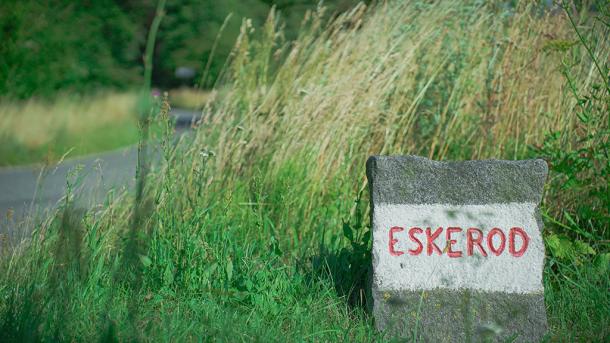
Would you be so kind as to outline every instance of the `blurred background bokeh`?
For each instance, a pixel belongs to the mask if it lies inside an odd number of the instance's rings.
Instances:
[[[106,0],[76,1],[60,0],[38,1],[7,0],[0,3],[0,166],[55,162],[67,158],[110,150],[137,143],[138,137],[136,105],[139,91],[144,83],[144,56],[147,37],[156,14],[157,0]],[[296,38],[307,12],[317,10],[320,3],[316,0],[169,0],[165,5],[152,56],[152,85],[154,94],[169,93],[172,106],[197,111],[209,100],[210,90],[217,85],[242,27],[252,30],[262,27],[271,9],[275,8],[275,17],[282,28],[278,43],[286,45]],[[357,0],[331,0],[324,3],[326,18],[330,19],[353,7]]]
[[[0,92],[4,98],[52,97],[59,91],[84,93],[101,88],[126,89],[138,85],[142,77],[142,60],[147,34],[155,14],[156,1],[150,0],[33,1],[8,0],[0,2],[0,30],[1,34],[0,57]],[[154,55],[153,84],[164,89],[184,86],[209,88],[218,76],[234,44],[244,18],[250,19],[255,27],[259,27],[265,20],[272,6],[279,12],[285,26],[284,33],[286,41],[295,38],[306,11],[317,8],[318,0],[170,0],[165,7],[165,14],[158,33]],[[324,2],[330,17],[353,6],[357,0],[332,0]],[[209,78],[203,85],[201,79],[209,60]]]

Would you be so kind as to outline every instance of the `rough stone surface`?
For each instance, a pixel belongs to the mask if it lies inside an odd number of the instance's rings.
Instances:
[[[540,203],[548,168],[543,160],[506,161],[500,160],[462,161],[439,162],[416,156],[372,156],[367,162],[367,174],[371,191],[372,203],[401,204],[479,204],[521,202]]]
[[[542,339],[546,326],[546,317],[543,293],[514,295],[509,293],[493,292],[479,292],[466,290],[454,291],[439,289],[428,291],[374,291],[376,325],[380,329],[395,333],[402,338],[411,339],[417,334],[417,341],[432,342],[471,342],[490,341],[511,342],[515,341],[538,342]]]
[[[509,161],[492,160],[439,162],[416,156],[372,156],[367,162],[367,173],[371,197],[371,223],[373,228],[372,307],[377,327],[394,336],[429,342],[502,341],[509,340],[519,342],[541,341],[547,328],[542,281],[542,270],[544,262],[544,247],[541,236],[542,226],[538,209],[547,172],[547,164],[541,160]],[[470,227],[479,228],[485,237],[496,227],[503,229],[507,236],[503,252],[497,256],[490,253],[489,247],[483,245],[489,255],[466,254],[466,230]],[[406,232],[412,227],[448,228],[452,226],[462,227],[465,231],[453,234],[454,243],[450,243],[444,232],[435,242],[443,252],[426,254],[427,242],[425,233],[418,236],[423,248],[421,254],[409,254],[418,247]],[[522,256],[508,254],[508,230],[513,226],[522,227],[530,240]],[[460,258],[451,258],[446,254],[453,249],[464,253]],[[490,241],[491,246],[499,247],[503,244],[496,234]],[[517,250],[525,244],[517,237],[513,243]],[[389,236],[389,229],[394,226],[405,228]]]

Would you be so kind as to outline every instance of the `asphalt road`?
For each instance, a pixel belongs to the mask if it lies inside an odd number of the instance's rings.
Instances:
[[[0,168],[0,234],[8,234],[12,241],[25,235],[15,231],[24,228],[23,221],[33,215],[41,215],[55,208],[64,197],[68,188],[68,180],[73,183],[78,179],[77,186],[73,193],[78,195],[75,200],[76,207],[88,208],[102,203],[106,198],[109,191],[126,189],[131,191],[135,184],[135,175],[137,159],[137,146],[132,146],[113,151],[66,160],[58,164],[43,168],[37,165]],[[173,109],[171,114],[175,119],[177,132],[181,133],[187,130],[191,123],[198,118],[198,112],[178,109]]]

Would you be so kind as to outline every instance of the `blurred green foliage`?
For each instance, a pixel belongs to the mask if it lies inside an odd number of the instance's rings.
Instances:
[[[0,97],[27,98],[33,96],[50,97],[60,89],[79,93],[102,87],[125,88],[139,84],[142,77],[142,57],[147,33],[154,16],[156,0],[103,0],[74,2],[65,0],[29,1],[7,0],[0,3]],[[185,84],[191,86],[198,85],[209,61],[208,82],[202,86],[210,86],[219,74],[230,53],[244,18],[250,18],[256,27],[264,22],[272,6],[276,7],[285,25],[285,39],[293,39],[307,10],[316,8],[318,0],[202,0],[169,0],[166,6],[166,11],[157,40],[154,57],[153,84],[162,87],[174,87],[185,83],[175,78],[175,70],[179,67],[189,67],[195,69],[195,77]],[[344,11],[358,1],[352,0],[324,1],[330,15]]]
[[[3,96],[25,98],[35,95],[49,96],[59,89],[68,89],[81,90],[84,86],[91,88],[101,86],[126,86],[138,80],[138,63],[134,63],[138,55],[137,29],[121,7],[111,0],[77,2],[63,1],[19,1],[9,0],[0,2],[0,91]]]

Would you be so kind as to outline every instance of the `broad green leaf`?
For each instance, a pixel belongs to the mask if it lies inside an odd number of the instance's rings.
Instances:
[[[229,281],[232,279],[233,275],[233,264],[231,259],[229,257],[226,268],[227,277]]]
[[[152,264],[152,260],[147,256],[143,255],[140,255],[140,260],[144,266],[144,267],[148,267]]]
[[[572,243],[569,238],[564,236],[560,236],[555,234],[550,234],[546,239],[547,245],[551,251],[552,255],[557,258],[562,259],[567,258],[573,255],[573,248]]]
[[[585,255],[595,255],[596,251],[587,243],[579,240],[576,240],[574,243],[575,250],[579,253]]]
[[[166,266],[163,277],[164,285],[168,286],[172,284],[174,281],[174,275],[172,265],[171,263],[168,263]]]
[[[594,263],[598,273],[601,275],[605,274],[609,272],[610,272],[610,253],[605,253],[598,255],[595,259]]]
[[[343,232],[345,237],[351,242],[353,242],[353,232],[349,224],[345,222],[343,224]]]

